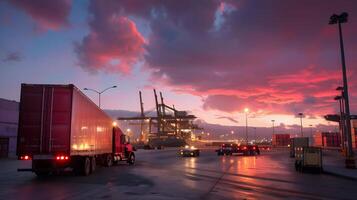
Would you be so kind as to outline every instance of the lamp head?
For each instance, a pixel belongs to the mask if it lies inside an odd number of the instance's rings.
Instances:
[[[338,100],[342,99],[342,96],[336,96],[335,95],[334,100]]]
[[[338,21],[339,16],[335,14],[333,14],[330,18],[329,24],[336,24]]]
[[[345,89],[341,86],[340,86],[335,89],[338,91],[343,91]]]

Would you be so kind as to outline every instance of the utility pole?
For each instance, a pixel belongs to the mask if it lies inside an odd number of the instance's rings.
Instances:
[[[275,129],[274,124],[275,120],[270,120],[272,121],[272,125],[273,135],[275,134],[275,130],[274,127]]]
[[[246,131],[246,144],[248,144],[248,114],[249,110],[250,109],[246,108],[244,110],[245,113],[246,125],[245,133]]]

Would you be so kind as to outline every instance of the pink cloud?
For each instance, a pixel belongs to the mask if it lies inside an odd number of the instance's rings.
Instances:
[[[57,0],[53,1],[43,0],[10,0],[9,2],[15,6],[25,11],[41,28],[45,29],[49,29],[56,30],[62,27],[69,26],[68,18],[71,8],[71,0]]]
[[[140,58],[144,51],[143,45],[146,43],[144,38],[137,29],[136,24],[130,19],[121,15],[117,10],[113,10],[110,3],[99,1],[91,1],[90,10],[93,15],[93,19],[89,23],[91,32],[83,39],[81,43],[76,44],[76,52],[78,56],[79,64],[83,68],[92,72],[100,70],[110,72],[114,71],[129,74],[133,66]]]

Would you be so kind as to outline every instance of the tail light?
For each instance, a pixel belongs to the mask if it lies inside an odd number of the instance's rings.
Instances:
[[[69,160],[69,156],[63,155],[57,155],[56,158],[56,160]]]
[[[31,160],[32,159],[30,155],[22,155],[21,157],[20,155],[20,160]]]
[[[242,148],[245,150],[248,148],[245,146]]]
[[[253,150],[257,149],[255,148],[257,147],[253,147]]]

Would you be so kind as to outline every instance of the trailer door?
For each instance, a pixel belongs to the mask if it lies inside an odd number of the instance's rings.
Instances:
[[[20,108],[19,129],[18,154],[42,154],[65,153],[69,153],[71,110],[71,87],[59,87],[39,85],[22,85]]]

